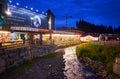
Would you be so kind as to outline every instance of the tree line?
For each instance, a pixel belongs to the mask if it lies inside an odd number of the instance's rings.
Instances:
[[[97,25],[90,23],[82,19],[83,20],[76,21],[76,26],[78,30],[83,31],[89,33],[107,33],[116,34],[120,34],[120,26],[119,26],[116,28],[114,28],[111,26]]]

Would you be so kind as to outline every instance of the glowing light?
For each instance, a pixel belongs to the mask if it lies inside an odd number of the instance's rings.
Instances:
[[[98,41],[98,37],[94,37],[90,35],[88,35],[80,38],[82,42],[83,41]]]
[[[8,31],[0,31],[0,33],[11,33]]]
[[[25,6],[25,8],[28,8],[28,6]]]
[[[12,3],[12,1],[10,0],[9,3]]]
[[[42,11],[42,14],[44,14],[44,11]]]
[[[31,17],[30,19],[33,20],[35,18]]]
[[[37,13],[39,10],[36,10]]]
[[[5,12],[9,17],[11,14],[11,13],[9,9]]]
[[[16,4],[17,5],[19,5],[18,1]]]
[[[30,9],[33,10],[33,8]]]
[[[52,29],[51,22],[51,17],[50,17],[48,22],[49,26],[50,31]]]

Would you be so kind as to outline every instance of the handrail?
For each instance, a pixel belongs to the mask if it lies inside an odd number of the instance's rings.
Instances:
[[[11,42],[6,42],[2,43],[2,47],[0,49],[8,49],[15,48],[23,46],[28,46],[29,45],[29,41],[26,41],[24,45],[22,41],[13,41]]]

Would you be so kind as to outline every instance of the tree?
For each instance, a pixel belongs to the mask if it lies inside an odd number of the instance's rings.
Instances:
[[[107,31],[107,33],[113,33],[113,29],[112,26],[108,26]]]
[[[102,25],[96,25],[88,22],[82,19],[81,20],[76,22],[76,25],[77,29],[83,31],[93,33],[105,33],[106,31],[104,26]]]

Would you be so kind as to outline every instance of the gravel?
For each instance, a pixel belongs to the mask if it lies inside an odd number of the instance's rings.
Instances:
[[[53,57],[45,58],[36,59],[34,62],[32,67],[28,69],[25,69],[21,72],[15,74],[5,79],[64,79],[64,77],[65,77],[63,73],[64,69],[63,54],[63,53],[64,52],[60,51],[57,56]]]

